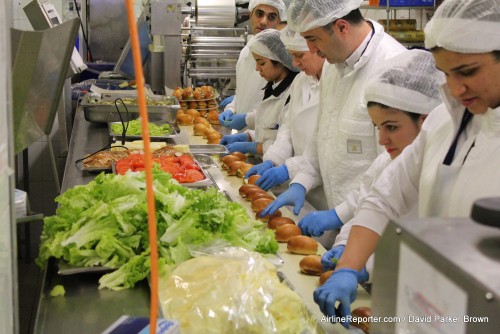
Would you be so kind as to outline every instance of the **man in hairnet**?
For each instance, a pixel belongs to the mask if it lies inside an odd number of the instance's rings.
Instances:
[[[266,82],[255,69],[255,61],[247,44],[241,51],[236,66],[236,93],[232,101],[226,106],[224,111],[219,116],[219,121],[221,125],[234,129],[241,130],[246,126],[244,122],[245,114],[251,112],[264,97],[264,89]],[[250,0],[248,9],[251,13],[249,21],[249,26],[251,34],[256,34],[268,28],[277,29],[279,23],[283,20],[287,20],[286,8],[283,0]]]
[[[288,10],[288,24],[291,29],[299,32],[308,42],[309,49],[326,59],[320,84],[320,111],[316,144],[303,154],[308,160],[302,166],[301,179],[295,178],[287,190],[265,209],[263,213],[268,214],[285,205],[294,205],[294,213],[298,215],[304,203],[305,193],[323,183],[329,210],[333,209],[344,200],[346,195],[358,185],[361,177],[381,151],[377,143],[375,129],[362,100],[366,82],[386,60],[406,50],[403,46],[386,33],[381,25],[374,21],[363,19],[359,9],[362,0],[294,0]]]

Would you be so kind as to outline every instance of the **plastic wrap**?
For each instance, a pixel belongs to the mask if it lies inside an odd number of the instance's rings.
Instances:
[[[316,333],[316,323],[300,297],[279,279],[275,267],[258,253],[250,252],[240,248],[230,247],[218,253],[195,257],[181,264],[166,277],[160,281],[160,300],[164,317],[180,321],[182,333],[246,333]]]

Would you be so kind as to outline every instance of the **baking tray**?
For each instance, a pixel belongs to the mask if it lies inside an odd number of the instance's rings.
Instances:
[[[198,145],[189,145],[189,147],[190,153],[195,154],[200,154],[219,155],[225,155],[230,153],[224,145],[214,144],[200,144]]]
[[[125,101],[136,98],[135,96],[125,95],[118,92],[111,94],[103,94],[89,93],[85,94],[80,104],[84,112],[84,116],[87,121],[96,123],[121,122],[120,116],[115,107],[114,101],[119,98]],[[149,121],[156,122],[176,122],[176,114],[180,106],[176,98],[172,96],[154,95],[147,98],[153,101],[169,103],[170,104],[158,106],[148,104],[147,108]],[[122,116],[124,121],[133,120],[139,118],[139,107],[136,103],[127,104],[128,117],[124,105],[118,102],[118,107]]]
[[[153,140],[166,140],[166,139],[175,137],[180,131],[180,130],[179,126],[175,123],[173,124],[169,122],[149,122],[159,126],[164,124],[168,124],[170,125],[172,129],[170,132],[160,136],[154,136],[150,135],[150,139]],[[116,133],[112,132],[112,125],[117,124],[121,126],[121,122],[108,122],[109,133],[110,137],[121,139],[122,135],[121,133]],[[142,139],[142,135],[137,135],[125,134],[124,138],[127,139]]]

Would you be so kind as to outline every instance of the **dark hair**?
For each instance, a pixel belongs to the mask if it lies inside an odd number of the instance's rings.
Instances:
[[[367,106],[368,108],[373,107],[378,107],[384,109],[397,109],[386,105],[378,102],[369,101],[367,104]],[[422,115],[418,113],[410,112],[398,109],[398,110],[406,114],[411,118],[414,123],[417,123],[420,118]]]
[[[351,24],[352,25],[356,25],[361,23],[365,21],[359,9],[355,9],[353,10],[343,17],[341,19],[345,20]],[[335,20],[321,27],[326,31],[331,32],[331,27],[335,22],[337,20]]]
[[[500,50],[493,50],[495,51],[491,51],[491,53],[496,60],[499,61],[500,61]],[[437,46],[430,49],[431,52],[438,51],[443,49],[445,48]]]

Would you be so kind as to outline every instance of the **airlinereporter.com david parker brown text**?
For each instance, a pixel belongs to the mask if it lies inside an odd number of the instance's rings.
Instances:
[[[383,322],[404,323],[457,323],[461,322],[466,323],[488,323],[490,318],[486,317],[472,316],[467,315],[461,316],[443,316],[439,315],[431,316],[419,316],[411,315],[403,316],[385,317],[369,316],[365,317],[353,316],[350,315],[345,317],[331,316],[323,316],[320,322],[343,323],[347,322],[352,323],[379,323]]]

